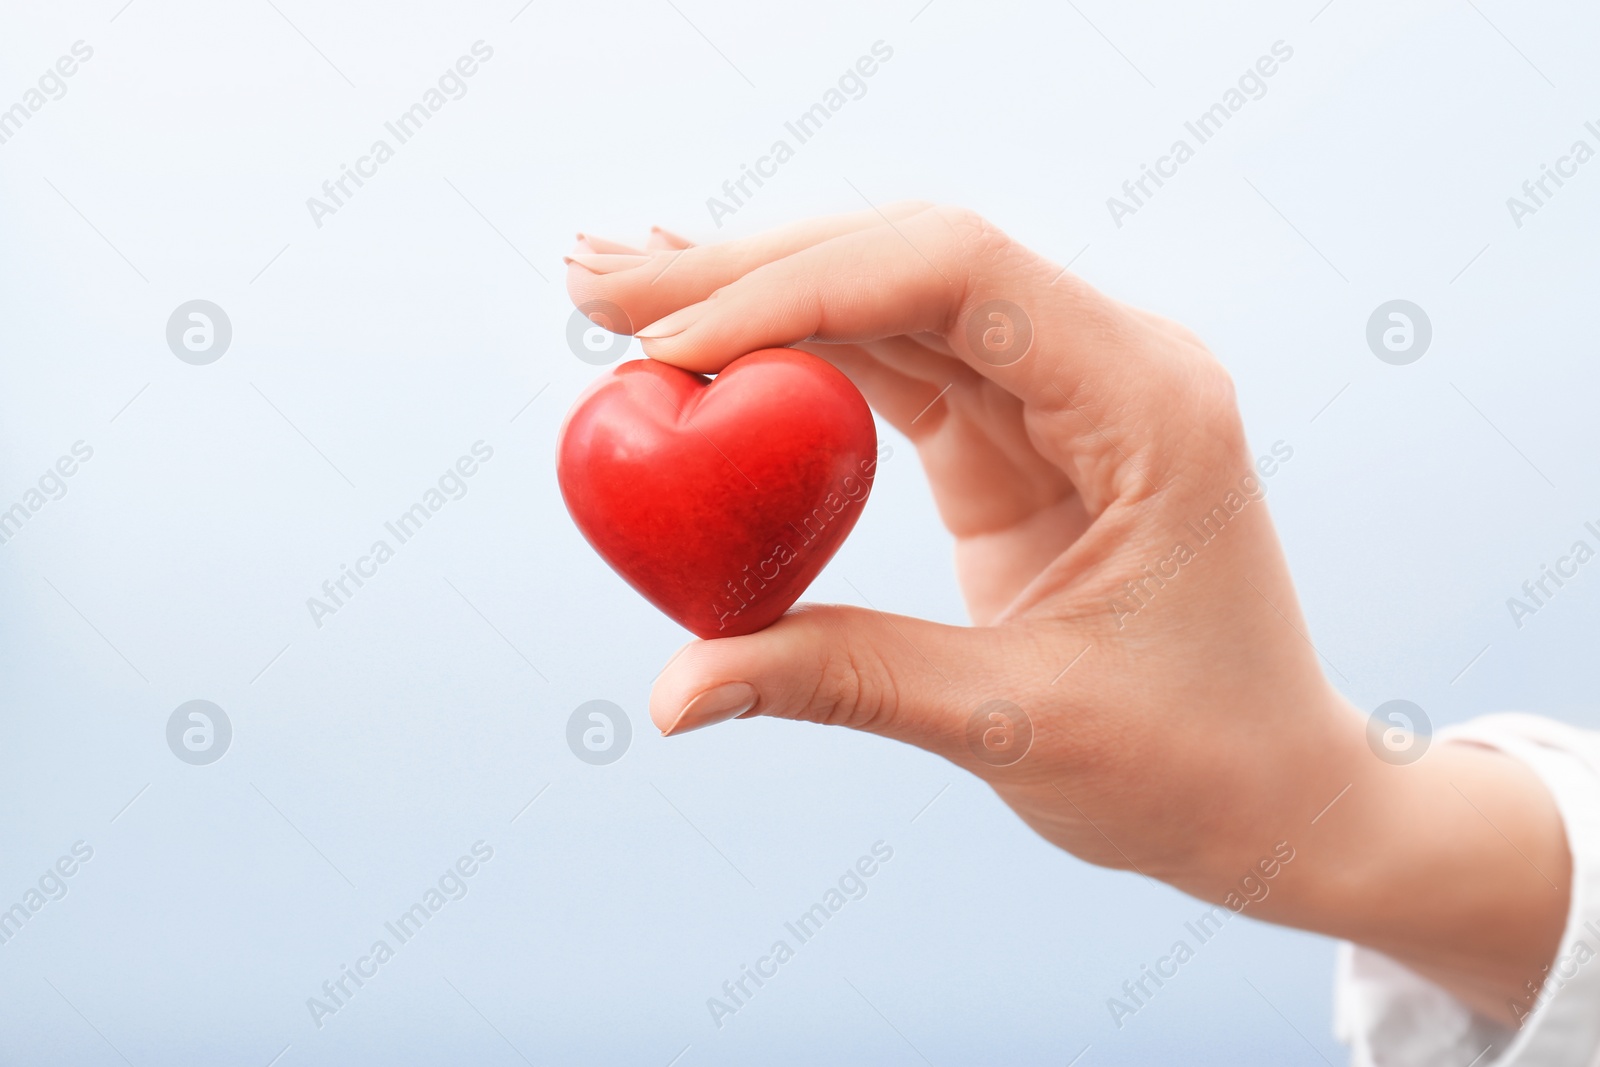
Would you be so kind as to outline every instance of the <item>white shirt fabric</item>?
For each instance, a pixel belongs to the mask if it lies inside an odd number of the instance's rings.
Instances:
[[[1562,941],[1531,1014],[1516,1031],[1483,1018],[1438,986],[1376,951],[1346,944],[1340,945],[1335,992],[1335,1028],[1338,1038],[1351,1047],[1351,1067],[1600,1067],[1600,735],[1532,715],[1503,713],[1439,732],[1434,743],[1475,743],[1498,749],[1530,766],[1550,790],[1563,818],[1572,859],[1573,879],[1570,908]]]

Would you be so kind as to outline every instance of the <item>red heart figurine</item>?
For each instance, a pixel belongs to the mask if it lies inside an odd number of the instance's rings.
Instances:
[[[821,358],[791,349],[766,349],[731,362],[714,380],[648,358],[621,364],[587,389],[566,417],[558,442],[558,479],[565,502],[582,534],[612,568],[659,609],[701,638],[746,635],[773,623],[794,603],[838,549],[859,517],[871,487],[878,461],[876,431],[869,408],[849,379]]]

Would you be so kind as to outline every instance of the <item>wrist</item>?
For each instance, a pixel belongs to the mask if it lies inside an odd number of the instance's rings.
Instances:
[[[1400,765],[1380,759],[1366,743],[1363,719],[1354,714],[1360,744],[1340,747],[1338,764],[1349,781],[1348,791],[1308,829],[1292,870],[1285,872],[1283,891],[1259,917],[1340,937],[1382,952],[1442,986],[1481,1013],[1512,1025],[1520,1015],[1514,1005],[1529,1000],[1560,945],[1570,904],[1571,863],[1560,811],[1538,775],[1521,761],[1496,750],[1467,742],[1436,742],[1415,762]]]

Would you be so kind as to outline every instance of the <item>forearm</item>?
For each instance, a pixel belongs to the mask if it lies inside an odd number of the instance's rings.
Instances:
[[[1438,984],[1486,1016],[1512,1026],[1526,1013],[1558,949],[1569,909],[1571,862],[1560,813],[1544,784],[1525,764],[1494,750],[1466,743],[1437,743],[1417,762],[1397,766],[1378,759],[1366,745],[1359,717],[1350,716],[1355,728],[1326,756],[1329,764],[1343,769],[1350,789],[1299,836],[1297,856],[1256,914],[1261,918],[1328,934],[1379,950]]]

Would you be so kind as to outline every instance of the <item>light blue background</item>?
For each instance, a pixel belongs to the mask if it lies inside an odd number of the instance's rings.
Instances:
[[[1600,517],[1593,458],[1599,161],[1518,229],[1504,202],[1600,117],[1596,11],[1581,5],[1353,0],[1211,4],[899,2],[365,3],[11,0],[0,6],[0,108],[82,38],[95,56],[0,152],[0,508],[81,438],[95,456],[0,554],[0,908],[81,838],[95,856],[0,953],[0,1062],[22,1064],[668,1063],[1083,1064],[1342,1062],[1330,1031],[1331,943],[1236,919],[1119,1031],[1105,999],[1168,948],[1203,905],[1136,877],[1089,867],[1035,839],[984,786],[935,757],[869,736],[760,719],[663,742],[643,711],[650,681],[686,635],[625,588],[575,534],[554,488],[552,447],[562,413],[595,372],[568,352],[561,260],[577,228],[631,240],[655,222],[702,240],[912,196],[967,205],[1112,293],[1193,326],[1233,371],[1257,451],[1282,438],[1296,449],[1270,491],[1317,643],[1362,708],[1404,696],[1442,723],[1515,707],[1594,724],[1596,571],[1590,568],[1518,631],[1504,601]],[[895,448],[855,535],[811,594],[962,622],[944,536],[910,447],[886,431]],[[479,439],[495,458],[338,616],[314,628],[304,603]],[[854,902],[719,1031],[704,1004],[879,839],[895,854]],[[1104,203],[1280,39],[1295,56],[1150,204],[1118,229]],[[349,204],[317,229],[304,204],[480,38],[495,57]],[[319,1030],[305,1004],[479,838],[496,851],[452,903]],[[704,204],[881,39],[894,59],[718,233]],[[217,701],[234,722],[233,749],[209,768],[181,764],[165,746],[167,715],[194,697]],[[1435,341],[1415,366],[1380,364],[1363,341],[1371,309],[1400,296],[1428,310]],[[634,747],[612,767],[582,764],[563,741],[569,711],[599,697],[629,710]],[[194,297],[226,308],[235,340],[220,363],[193,368],[166,349],[167,315]]]

